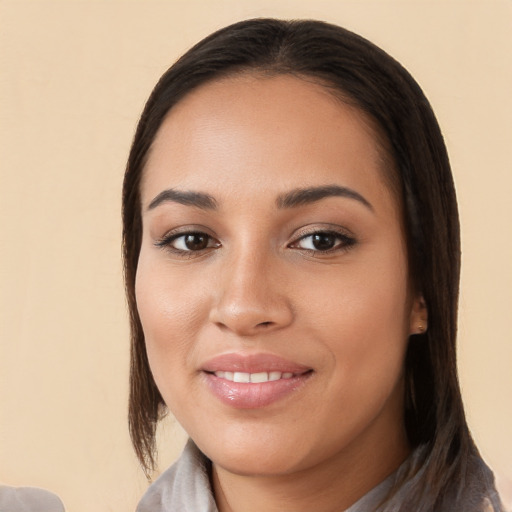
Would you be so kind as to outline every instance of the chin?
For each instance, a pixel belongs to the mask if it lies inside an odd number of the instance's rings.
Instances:
[[[233,474],[244,476],[272,477],[281,476],[293,473],[299,469],[301,465],[299,460],[294,459],[290,459],[289,454],[267,453],[261,450],[257,456],[253,454],[250,455],[242,453],[231,453],[227,451],[223,451],[217,458],[215,453],[211,460],[216,465]]]
[[[308,457],[308,453],[302,453],[299,442],[293,439],[289,432],[284,436],[266,426],[261,426],[258,432],[243,431],[243,427],[226,432],[222,435],[209,435],[205,438],[201,436],[191,436],[202,452],[216,465],[234,474],[249,476],[272,476],[288,474],[300,468]]]

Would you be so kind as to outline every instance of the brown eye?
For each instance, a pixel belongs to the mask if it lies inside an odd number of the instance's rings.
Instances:
[[[188,234],[183,236],[183,243],[188,250],[193,251],[205,250],[208,246],[209,240],[209,236],[203,233],[194,233]]]
[[[155,243],[159,247],[166,248],[172,252],[179,255],[180,254],[199,252],[218,247],[221,246],[219,242],[211,236],[203,232],[192,232],[172,234],[163,238]]]
[[[354,238],[345,234],[331,231],[317,231],[302,237],[291,245],[292,248],[303,249],[312,252],[320,253],[325,252],[325,253],[338,251],[347,249],[353,246],[357,242]]]
[[[336,244],[338,237],[331,233],[318,233],[312,236],[311,242],[314,248],[320,251],[325,251],[333,248]]]

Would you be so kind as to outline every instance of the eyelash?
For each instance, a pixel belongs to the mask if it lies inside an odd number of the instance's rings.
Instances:
[[[330,229],[317,229],[308,233],[303,233],[293,242],[286,246],[290,248],[299,250],[306,254],[318,257],[348,250],[358,242],[355,238],[347,233]],[[185,258],[191,258],[202,255],[206,251],[220,247],[221,243],[205,232],[198,230],[187,231],[175,233],[171,232],[155,242],[155,246],[168,250],[173,254]],[[323,250],[303,247],[299,247],[299,243],[315,236],[334,237],[336,240],[334,246]],[[196,250],[179,248],[173,246],[173,242],[183,239],[183,244],[186,244],[185,237],[206,237],[207,246]],[[315,244],[312,239],[311,245]]]

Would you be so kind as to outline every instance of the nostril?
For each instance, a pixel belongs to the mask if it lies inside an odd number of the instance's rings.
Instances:
[[[271,323],[273,322],[267,321],[266,322],[262,322],[256,325],[263,327],[267,327],[273,324]]]

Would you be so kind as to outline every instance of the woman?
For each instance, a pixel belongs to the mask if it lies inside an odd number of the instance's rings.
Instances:
[[[147,473],[153,469],[155,431],[159,419],[169,408],[192,438],[179,462],[151,486],[139,505],[138,511],[203,510],[211,511],[294,510],[465,511],[502,510],[491,473],[479,456],[466,424],[456,373],[455,342],[460,254],[458,216],[449,162],[437,122],[418,85],[396,61],[364,39],[338,27],[315,21],[250,20],[227,27],[202,40],[163,75],[146,105],[135,136],[126,171],[123,198],[125,272],[132,327],[130,427],[135,450]]]

